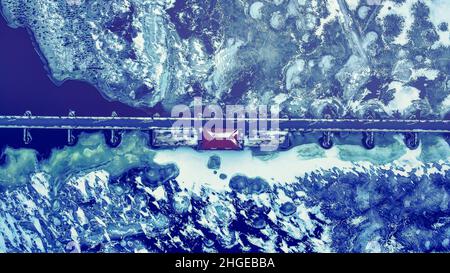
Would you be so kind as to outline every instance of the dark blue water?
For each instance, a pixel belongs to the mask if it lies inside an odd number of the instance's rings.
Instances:
[[[4,18],[0,15],[0,115],[23,115],[28,109],[35,115],[67,115],[70,110],[74,110],[79,116],[109,116],[114,111],[123,116],[147,116],[150,112],[131,107],[118,102],[111,102],[107,100],[92,86],[86,83],[78,81],[68,81],[59,86],[52,82],[39,55],[34,48],[31,38],[26,29],[13,29],[7,26]],[[33,142],[27,147],[36,149],[43,154],[47,154],[52,148],[66,145],[66,131],[40,131],[36,130],[32,132]],[[6,146],[23,147],[21,130],[0,130],[0,144],[1,150]]]

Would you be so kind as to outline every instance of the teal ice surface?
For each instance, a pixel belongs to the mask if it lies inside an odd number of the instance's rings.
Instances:
[[[77,146],[54,150],[48,159],[38,161],[36,151],[24,149],[5,151],[5,162],[0,168],[0,251],[11,252],[181,252],[408,252],[449,251],[449,237],[450,147],[443,139],[432,135],[424,136],[421,147],[413,151],[404,148],[401,137],[392,136],[373,151],[360,149],[359,145],[339,144],[330,150],[323,151],[314,143],[300,145],[288,151],[266,155],[256,154],[250,150],[239,152],[200,152],[187,148],[168,150],[152,150],[146,146],[148,136],[140,133],[127,133],[119,147],[114,149],[105,144],[102,134],[81,135]],[[215,172],[208,168],[207,163],[219,155],[221,164]]]

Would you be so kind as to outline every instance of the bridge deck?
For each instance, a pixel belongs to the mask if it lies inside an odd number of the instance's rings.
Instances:
[[[157,128],[169,128],[176,126],[176,122],[181,120],[187,122],[193,127],[200,125],[202,126],[212,119],[186,119],[154,117],[79,117],[35,116],[31,117],[25,116],[0,116],[0,129],[53,129],[106,130],[149,130]],[[325,131],[335,132],[339,131],[354,132],[414,132],[419,133],[423,132],[436,133],[450,133],[450,120],[389,120],[367,119],[285,119],[259,119],[258,122],[270,122],[278,121],[280,130],[301,131]],[[242,119],[238,122],[244,122],[247,129],[250,122],[255,122],[255,119]],[[224,123],[228,122],[225,118]],[[230,121],[236,124],[236,121]]]

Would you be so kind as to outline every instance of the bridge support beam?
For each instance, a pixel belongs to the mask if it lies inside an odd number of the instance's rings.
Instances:
[[[324,132],[322,137],[320,138],[319,142],[321,147],[327,150],[331,149],[334,145],[332,137],[333,137],[333,133],[331,132]]]
[[[27,145],[31,144],[32,140],[32,136],[29,128],[24,128],[23,131],[23,141],[25,145]],[[26,111],[24,115],[27,118],[32,118],[32,114],[31,111]]]
[[[67,143],[69,146],[73,146],[76,145],[77,141],[77,137],[74,134],[74,130],[72,129],[68,129],[67,132]],[[75,111],[70,111],[69,113],[69,117],[74,118],[76,117],[76,115]]]
[[[369,150],[371,150],[375,148],[375,134],[372,132],[363,132],[363,137],[362,142],[365,148]]]
[[[405,133],[405,144],[408,148],[412,150],[416,150],[420,145],[420,141],[418,133],[410,132],[409,133]]]
[[[106,140],[107,144],[111,147],[116,148],[121,144],[122,140],[122,132],[121,130],[111,129],[109,132],[109,136],[107,133]],[[118,118],[118,116],[116,112],[114,112],[113,111],[112,116],[113,119]]]

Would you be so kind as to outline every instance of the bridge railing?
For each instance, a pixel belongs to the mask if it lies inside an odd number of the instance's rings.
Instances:
[[[116,146],[120,144],[120,138],[117,132],[123,130],[131,130],[152,131],[156,130],[190,128],[201,130],[210,123],[221,124],[225,127],[231,124],[233,128],[241,128],[239,134],[249,135],[249,128],[259,129],[258,124],[265,124],[264,130],[292,133],[297,132],[323,132],[320,142],[322,147],[328,149],[333,146],[333,133],[340,132],[358,132],[363,134],[362,144],[369,149],[375,148],[375,133],[380,132],[401,133],[405,135],[405,144],[412,149],[417,148],[419,144],[418,133],[433,133],[450,134],[450,120],[365,119],[335,119],[331,118],[319,119],[295,118],[281,118],[277,119],[265,118],[245,118],[237,119],[215,118],[185,118],[163,117],[156,116],[152,117],[120,117],[115,113],[109,117],[102,117],[76,116],[73,111],[67,116],[34,116],[28,111],[22,116],[0,116],[0,129],[23,129],[23,142],[28,145],[32,140],[31,129],[67,130],[67,143],[72,146],[76,141],[73,130],[109,130],[109,142]]]

